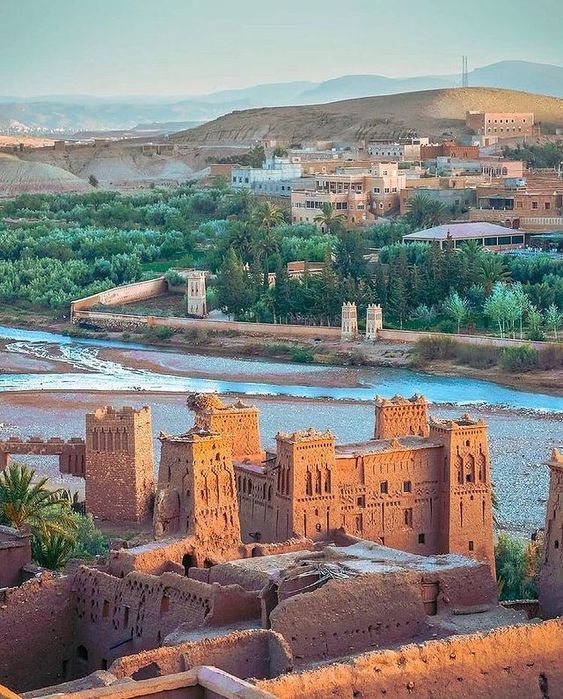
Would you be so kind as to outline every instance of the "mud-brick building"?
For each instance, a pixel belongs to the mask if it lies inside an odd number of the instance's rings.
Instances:
[[[252,420],[238,419],[225,429],[232,439],[242,540],[280,542],[296,536],[325,541],[341,528],[353,536],[380,542],[397,549],[424,555],[456,553],[487,561],[494,570],[493,532],[490,463],[487,428],[484,422],[465,415],[459,419],[445,421],[428,418],[426,401],[420,395],[410,398],[376,399],[374,439],[361,443],[336,445],[333,434],[310,429],[298,432],[277,434],[275,452],[266,453],[262,459],[249,458],[245,445],[250,438],[253,451],[259,443],[258,425],[253,410],[247,406],[206,405],[205,410],[192,401],[196,414],[196,426],[209,426],[217,413],[224,417],[230,410],[240,418],[245,409]]]
[[[549,493],[546,511],[543,557],[540,571],[539,590],[540,605],[544,614],[553,617],[563,615],[563,452],[558,449],[554,449],[548,464],[550,471]]]

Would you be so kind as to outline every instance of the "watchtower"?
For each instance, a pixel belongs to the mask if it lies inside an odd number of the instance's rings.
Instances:
[[[444,451],[444,472],[441,486],[443,508],[442,527],[442,553],[457,553],[488,562],[494,577],[495,571],[493,536],[492,495],[487,427],[483,420],[474,420],[467,414],[455,421],[432,419],[430,423],[430,440],[442,443]]]
[[[428,436],[428,423],[427,402],[423,396],[415,394],[409,399],[399,396],[388,399],[377,396],[375,400],[375,420],[374,439],[389,439],[406,436]]]
[[[207,314],[206,295],[205,271],[190,270],[187,274],[187,309],[188,315],[204,318]]]
[[[261,446],[259,426],[259,415],[257,407],[248,405],[239,400],[235,404],[225,405],[216,394],[191,394],[187,400],[188,407],[195,412],[194,427],[230,437],[232,445],[232,456],[235,461],[254,460],[260,461],[265,457]]]
[[[335,438],[331,433],[309,429],[304,431],[286,434],[281,432],[276,436],[277,446],[277,459],[276,463],[277,481],[275,491],[278,510],[276,538],[282,540],[298,535],[315,539],[326,538],[330,531],[340,526],[340,490],[335,455]]]
[[[342,305],[341,330],[341,339],[344,341],[350,341],[356,339],[358,334],[357,313],[356,303],[347,302]]]
[[[146,406],[138,410],[128,407],[118,410],[107,406],[86,415],[86,477],[85,490],[87,510],[95,517],[114,522],[141,522],[150,517],[154,490],[153,446],[150,408]]]
[[[193,537],[200,546],[218,552],[235,548],[240,545],[240,530],[234,471],[232,462],[230,437],[194,428],[185,434],[174,436],[162,433],[159,438],[162,444],[154,522],[155,537],[159,538],[164,536]]]
[[[378,304],[368,304],[366,312],[366,340],[370,340],[372,341],[377,340],[377,332],[383,328],[382,315],[382,307]]]

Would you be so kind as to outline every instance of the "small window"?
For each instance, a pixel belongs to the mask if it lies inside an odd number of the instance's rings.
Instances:
[[[125,606],[124,611],[124,618],[123,623],[125,628],[127,628],[129,623],[129,618],[130,608],[127,606]]]
[[[383,494],[387,494],[388,492],[388,481],[384,481],[380,483],[380,493]]]
[[[403,492],[408,493],[412,492],[412,488],[411,481],[404,481],[403,484]]]
[[[559,549],[559,541],[557,540],[555,540],[554,544],[554,548],[557,549]]]
[[[108,600],[104,600],[103,603],[102,616],[103,618],[107,618],[109,615],[109,602]]]
[[[360,507],[365,507],[365,497],[364,495],[357,497],[357,505]]]
[[[423,533],[419,533],[418,538],[418,543],[421,544],[425,544],[425,534]]]
[[[412,508],[408,508],[404,510],[404,522],[405,526],[410,527],[412,527],[413,519],[413,512]]]
[[[469,541],[468,547],[469,551],[474,551],[474,543],[473,541]]]

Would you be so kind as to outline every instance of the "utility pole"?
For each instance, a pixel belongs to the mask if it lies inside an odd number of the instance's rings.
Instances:
[[[462,59],[462,87],[464,88],[468,87],[468,67],[467,56],[463,54]]]

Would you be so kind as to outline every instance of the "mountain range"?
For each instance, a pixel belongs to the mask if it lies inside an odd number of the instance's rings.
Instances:
[[[140,123],[168,123],[165,132],[171,133],[184,127],[180,122],[206,122],[231,112],[253,108],[327,103],[342,100],[460,86],[460,75],[434,75],[398,78],[391,78],[380,75],[347,75],[321,82],[301,81],[258,85],[246,88],[219,91],[205,95],[188,97],[174,96],[97,97],[88,95],[72,96],[44,96],[28,98],[0,97],[0,133],[23,134],[44,134],[68,136],[80,131],[95,132],[135,128]],[[503,61],[472,70],[467,77],[471,87],[498,87],[563,98],[563,67],[522,61]]]

